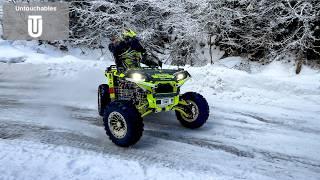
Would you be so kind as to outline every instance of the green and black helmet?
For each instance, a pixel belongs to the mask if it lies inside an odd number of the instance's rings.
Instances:
[[[138,34],[134,31],[130,29],[124,29],[122,35],[122,36],[124,39],[127,38],[135,38],[137,35]]]

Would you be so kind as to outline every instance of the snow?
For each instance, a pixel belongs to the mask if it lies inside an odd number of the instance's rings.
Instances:
[[[246,72],[222,67],[217,67],[209,65],[203,68],[188,68],[189,73],[194,75],[194,78],[183,87],[184,91],[192,90],[197,91],[204,95],[210,103],[213,109],[217,108],[222,109],[227,112],[236,112],[240,114],[258,114],[263,115],[262,125],[269,121],[279,124],[301,128],[319,130],[314,127],[320,127],[320,118],[319,114],[320,106],[320,75],[318,71],[305,67],[300,75],[294,75],[294,68],[290,68],[289,64],[282,64],[279,62],[275,62],[262,69],[261,73],[250,74]],[[270,150],[274,150],[274,144],[280,145],[285,144],[286,148],[282,147],[279,152],[285,151],[293,155],[300,156],[304,156],[313,159],[320,160],[319,151],[314,150],[320,148],[319,140],[320,140],[319,134],[307,136],[303,133],[290,136],[276,133],[268,134],[264,134],[265,137],[254,138],[258,141],[256,143],[251,139],[247,142],[243,141],[242,144],[247,144],[248,146],[254,142],[255,145],[260,144]],[[252,120],[256,123],[257,119],[253,116]],[[303,143],[298,139],[304,139]],[[276,114],[277,119],[273,119]]]
[[[295,75],[295,68],[293,64],[276,62],[263,66],[248,62],[240,57],[232,57],[221,60],[214,64],[201,67],[184,67],[193,77],[183,86],[182,91],[197,91],[206,98],[210,106],[210,118],[205,126],[197,130],[187,130],[180,126],[172,113],[161,113],[145,118],[145,132],[138,144],[128,149],[116,147],[107,138],[96,111],[96,89],[98,85],[105,82],[104,71],[108,65],[113,64],[108,53],[102,58],[98,52],[85,56],[80,54],[79,49],[72,49],[70,53],[60,52],[47,46],[39,46],[34,42],[18,42],[0,41],[0,175],[0,179],[125,179],[129,178],[134,179],[318,179],[320,175],[320,71],[304,66],[300,75]],[[23,56],[24,61],[16,62],[9,61]],[[167,65],[163,68],[177,68]]]
[[[234,68],[236,66],[240,65],[243,60],[241,57],[228,57],[223,59],[222,59],[218,61],[218,64],[224,66],[228,68]]]
[[[104,154],[86,151],[79,149],[61,146],[53,146],[41,144],[25,142],[26,141],[16,141],[12,142],[0,141],[0,146],[1,150],[0,155],[0,167],[1,179],[18,179],[22,180],[27,179],[98,179],[126,179],[129,177],[134,180],[147,179],[164,179],[168,178],[187,179],[212,179],[210,176],[206,175],[175,170],[165,167],[150,166],[145,168],[136,161],[124,160]]]

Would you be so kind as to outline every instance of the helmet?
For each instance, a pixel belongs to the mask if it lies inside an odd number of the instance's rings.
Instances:
[[[122,34],[123,38],[133,38],[137,36],[137,33],[130,29],[124,29]]]

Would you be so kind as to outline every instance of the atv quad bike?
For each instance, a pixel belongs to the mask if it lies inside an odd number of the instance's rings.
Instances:
[[[177,118],[183,126],[192,129],[201,127],[206,121],[209,115],[209,110],[208,103],[202,95],[194,92],[188,92],[180,95],[180,87],[191,77],[189,73],[182,69],[175,70],[167,69],[160,69],[157,67],[150,67],[135,69],[124,70],[124,69],[119,70],[114,64],[105,70],[105,75],[108,80],[108,84],[101,84],[98,89],[98,109],[99,113],[103,118],[105,129],[112,142],[119,146],[127,147],[136,143],[141,138],[143,131],[143,120],[142,118],[152,113],[156,113],[164,111],[175,111]]]

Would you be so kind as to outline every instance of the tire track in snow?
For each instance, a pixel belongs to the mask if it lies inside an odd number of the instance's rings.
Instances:
[[[127,149],[115,146],[108,138],[105,134],[103,140],[76,133],[60,129],[52,129],[47,127],[43,127],[30,124],[24,124],[20,122],[5,122],[0,119],[0,130],[2,133],[3,137],[13,137],[6,140],[13,140],[17,139],[21,140],[32,141],[59,146],[68,146],[81,149],[93,151],[100,153],[112,154],[114,155],[121,156],[122,159],[132,159],[137,160],[141,163],[147,163],[145,164],[154,163],[162,164],[168,167],[173,167],[177,166],[180,167],[179,165],[174,163],[175,162],[165,160],[162,155],[152,154],[150,157],[140,153],[140,149],[130,148]],[[139,146],[144,146],[140,144]],[[148,144],[152,145],[153,143]]]
[[[149,164],[160,164],[165,167],[176,169],[186,168],[189,170],[200,171],[213,172],[227,176],[229,174],[224,173],[213,164],[209,164],[190,161],[185,161],[186,157],[182,154],[182,158],[177,158],[176,156],[168,155],[167,153],[155,152],[152,150],[147,150],[153,147],[159,138],[155,138],[147,135],[142,138],[138,144],[130,148],[123,148],[115,146],[111,141],[109,141],[106,135],[103,138],[104,140],[99,139],[90,137],[83,135],[65,131],[56,129],[52,129],[45,127],[38,127],[35,125],[28,124],[24,124],[19,122],[14,123],[12,122],[1,122],[0,127],[7,127],[0,129],[0,131],[6,132],[7,135],[12,134],[21,134],[23,135],[16,139],[20,140],[44,143],[44,144],[53,145],[58,147],[61,146],[61,151],[64,152],[63,146],[67,146],[96,152],[100,153],[113,155],[118,156],[122,159],[131,160],[135,160],[147,168]]]
[[[209,141],[191,137],[176,136],[176,135],[164,132],[151,130],[145,130],[145,134],[151,136],[168,140],[175,141],[192,145],[201,147],[202,148],[206,148],[212,150],[219,150],[241,157],[254,158],[254,154],[251,153],[247,151],[244,151],[240,150],[237,148],[236,147],[227,145],[220,142],[211,140],[209,143]]]
[[[175,141],[188,144],[193,145],[212,150],[221,150],[228,153],[241,157],[252,158],[252,159],[257,158],[261,158],[265,161],[275,163],[279,163],[279,161],[284,161],[294,163],[298,163],[303,165],[310,166],[317,168],[320,168],[320,162],[316,162],[312,160],[306,159],[304,159],[300,157],[295,156],[291,156],[281,153],[266,151],[260,149],[256,149],[249,147],[242,148],[247,150],[242,150],[236,147],[231,145],[227,145],[221,142],[212,140],[208,140],[190,137],[182,136],[177,136],[174,134],[159,131],[149,130],[145,130],[145,134],[156,137],[173,141]]]
[[[195,146],[202,148],[209,149],[213,151],[222,151],[240,157],[248,158],[253,159],[261,159],[264,161],[276,164],[284,164],[288,163],[299,164],[304,167],[308,169],[311,167],[316,168],[312,170],[317,173],[320,169],[320,162],[308,159],[302,158],[304,157],[293,156],[282,153],[267,151],[260,149],[246,146],[225,144],[224,142],[208,139],[201,139],[193,137],[182,136],[174,132],[166,132],[159,130],[150,130],[146,129],[148,130],[144,130],[144,136],[149,136],[166,140],[183,143]],[[145,127],[152,125],[152,127],[160,125],[156,122],[147,121]],[[86,119],[90,123],[96,125],[96,123],[91,123],[93,122],[89,120],[94,117],[88,117],[79,119]],[[102,123],[97,126],[103,126],[102,119],[98,117],[97,119]],[[246,127],[248,130],[258,131],[258,129]],[[232,127],[239,128],[243,128],[245,127],[232,125]],[[167,127],[172,125],[165,124],[163,125]],[[241,121],[241,123],[246,123],[252,124],[249,122],[245,122]],[[249,114],[249,117],[254,116]]]
[[[314,129],[307,127],[303,127],[298,125],[296,126],[289,124],[285,121],[277,120],[277,121],[264,118],[255,114],[251,114],[239,112],[235,112],[235,113],[252,118],[258,121],[270,124],[272,124],[285,127],[291,129],[299,131],[306,133],[320,134],[320,130]]]
[[[24,104],[18,101],[19,100],[12,99],[9,97],[2,97],[4,96],[0,97],[0,108],[7,108],[5,109],[12,107],[21,106]]]
[[[173,167],[176,165],[171,161],[165,161],[161,155],[158,156],[154,154],[151,156],[140,155],[127,151],[133,150],[132,148],[126,149],[118,147],[109,142],[110,147],[105,144],[108,140],[106,135],[105,140],[101,141],[101,140],[83,135],[75,134],[71,132],[59,131],[47,127],[43,127],[29,124],[23,124],[19,122],[14,123],[12,122],[1,122],[0,127],[1,133],[0,138],[10,140],[19,139],[31,141],[38,141],[45,144],[62,145],[104,153],[119,155],[123,158],[139,160],[140,162],[153,163],[158,163],[166,165],[168,167]],[[190,137],[184,137],[165,132],[150,130],[145,130],[144,135],[153,137],[187,144],[216,151],[214,150],[222,151],[241,157],[253,159],[256,158],[261,158],[265,161],[278,164],[284,161],[288,163],[300,164],[306,168],[313,167],[315,172],[320,170],[320,163],[300,158],[301,157],[290,156],[281,153],[269,152],[257,149],[251,149],[247,147],[248,151],[241,150],[234,146],[224,144],[221,142]],[[133,151],[139,152],[139,149]],[[139,148],[139,143],[136,147]]]
[[[107,136],[103,137],[105,141],[79,134],[79,132],[66,132],[66,130],[59,130],[46,127],[41,127],[30,124],[24,124],[20,122],[16,122],[11,125],[7,125],[7,131],[2,128],[1,129],[3,139],[11,140],[18,139],[41,142],[45,144],[49,144],[57,146],[68,146],[92,151],[109,154],[120,156],[122,158],[130,160],[134,159],[143,164],[156,163],[172,168],[177,167],[182,167],[185,165],[175,160],[169,160],[165,154],[145,152],[140,150],[139,147],[153,145],[153,138],[182,143],[214,151],[222,151],[241,158],[258,159],[275,164],[293,163],[294,165],[299,164],[305,168],[315,172],[319,171],[319,165],[317,162],[313,162],[303,159],[275,153],[243,147],[243,151],[239,145],[227,145],[222,142],[212,140],[208,140],[191,137],[186,137],[178,135],[174,132],[164,133],[159,130],[145,130],[144,137],[134,149],[129,149],[125,150],[121,148],[116,147],[108,140]],[[102,127],[102,119],[96,115],[95,110],[90,109],[86,109],[68,106],[63,106],[63,108],[69,111],[73,118],[83,121],[87,123]],[[191,163],[188,165],[196,170],[206,169],[219,172],[219,170],[207,164],[201,164],[200,167],[198,163]],[[157,126],[157,122],[148,122],[148,125]],[[0,127],[3,127],[3,123],[0,123]],[[149,138],[149,142],[145,140]],[[171,126],[172,124],[166,125]]]
[[[212,150],[216,150],[226,152],[239,157],[251,158],[252,159],[257,158],[261,158],[265,161],[275,163],[279,163],[279,161],[283,161],[287,162],[298,163],[304,165],[320,168],[320,162],[317,162],[299,157],[295,156],[291,156],[281,153],[267,151],[250,147],[243,147],[236,145],[237,146],[232,145],[228,145],[222,142],[214,140],[201,139],[193,137],[183,136],[178,135],[173,132],[166,132],[159,130],[150,130],[146,129],[148,130],[144,130],[144,135],[151,136],[157,138],[183,143],[208,149]],[[86,121],[91,124],[103,127],[102,117],[83,116],[79,115],[74,117],[78,119]],[[86,112],[96,112],[91,109],[84,109],[73,107],[68,107],[76,112],[80,112],[83,110]],[[151,124],[155,125],[154,122],[147,122],[147,126]],[[250,117],[254,117],[254,115],[250,115]],[[238,149],[240,147],[245,150]],[[238,126],[237,128],[243,128]]]

